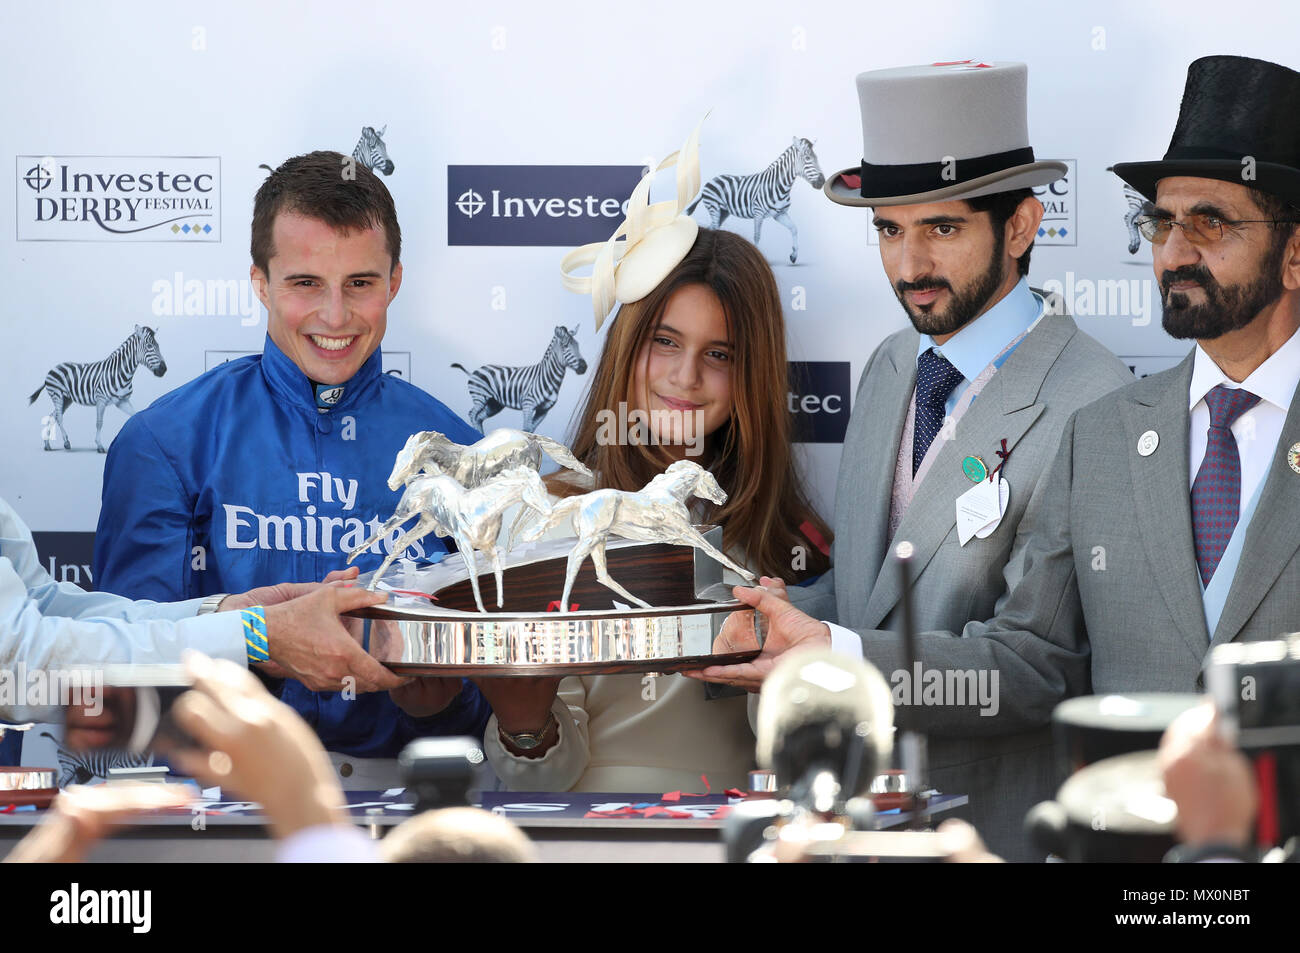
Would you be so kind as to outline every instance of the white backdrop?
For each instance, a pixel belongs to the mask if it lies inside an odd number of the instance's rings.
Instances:
[[[558,279],[559,246],[448,246],[448,165],[638,165],[676,149],[704,112],[702,176],[760,171],[798,136],[809,138],[826,175],[859,161],[861,144],[854,76],[864,69],[971,58],[1027,61],[1031,135],[1038,157],[1076,160],[1067,195],[1052,200],[1068,232],[1034,251],[1032,283],[1060,282],[1082,326],[1143,372],[1163,368],[1187,350],[1162,334],[1147,247],[1128,253],[1124,192],[1106,167],[1117,161],[1160,157],[1171,134],[1188,62],[1207,53],[1239,53],[1299,66],[1300,8],[1290,4],[1248,19],[1221,2],[1096,2],[1059,9],[1031,2],[787,3],[758,0],[726,5],[692,2],[451,5],[320,0],[309,5],[240,1],[217,4],[53,2],[6,6],[0,20],[6,88],[0,152],[13,162],[14,189],[0,189],[0,246],[7,345],[0,351],[0,491],[37,531],[88,532],[96,525],[103,458],[93,450],[94,409],[73,405],[64,419],[75,450],[43,451],[50,401],[26,401],[54,364],[102,359],[140,324],[155,327],[168,370],[161,380],[140,368],[133,399],[138,408],[230,355],[261,350],[266,320],[244,286],[227,302],[194,298],[197,313],[165,314],[188,293],[186,282],[247,281],[251,200],[267,165],[318,147],[350,152],[365,125],[380,129],[395,169],[388,177],[404,232],[404,284],[390,311],[386,351],[403,374],[465,416],[471,407],[463,375],[448,364],[527,364],[539,359],[555,324],[580,325],[578,343],[593,366],[601,351],[587,300],[562,291]],[[875,344],[905,322],[868,239],[868,213],[834,205],[803,181],[794,182],[791,215],[799,227],[799,263],[789,264],[790,235],[770,220],[760,241],[786,298],[792,360],[850,362],[850,391]],[[74,223],[34,224],[29,172],[44,157],[106,169],[159,167],[159,156],[218,159],[220,192],[201,238],[154,229],[150,241],[124,240]],[[832,443],[803,446],[817,501],[829,513],[840,446]],[[562,439],[587,379],[570,374],[540,431]],[[110,406],[103,431],[106,446],[124,417]],[[518,411],[506,410],[488,425],[519,426]],[[750,222],[732,219],[724,226],[752,236]]]

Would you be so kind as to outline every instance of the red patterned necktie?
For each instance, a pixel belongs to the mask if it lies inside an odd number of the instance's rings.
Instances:
[[[1258,403],[1260,397],[1245,390],[1217,385],[1205,397],[1210,416],[1205,455],[1191,490],[1192,521],[1197,561],[1203,584],[1208,585],[1221,559],[1238,521],[1240,508],[1240,459],[1236,440],[1230,429],[1238,417]]]

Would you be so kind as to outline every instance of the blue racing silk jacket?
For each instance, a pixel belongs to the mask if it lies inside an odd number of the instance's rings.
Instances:
[[[109,449],[105,466],[101,509],[95,541],[94,577],[100,590],[164,603],[287,581],[315,581],[345,566],[348,553],[373,535],[393,512],[401,495],[386,486],[395,456],[412,432],[435,429],[464,444],[482,436],[436,399],[406,381],[383,373],[378,348],[350,381],[333,388],[315,385],[267,336],[263,353],[230,361],[163,396],[127,421]],[[355,757],[393,757],[412,739],[434,735],[469,735],[481,738],[490,710],[475,686],[467,680],[449,708],[429,718],[412,718],[395,705],[386,692],[345,697],[337,692],[313,692],[293,679],[278,682],[280,697],[311,724],[329,750]],[[449,548],[432,535],[412,545],[406,557],[438,562]],[[378,568],[396,534],[372,545],[356,562],[363,572]]]

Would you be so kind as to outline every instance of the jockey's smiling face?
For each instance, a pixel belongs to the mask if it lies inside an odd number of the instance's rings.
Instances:
[[[273,342],[314,382],[340,385],[350,380],[379,346],[386,329],[386,310],[401,285],[402,264],[393,265],[382,228],[344,232],[314,218],[286,212],[277,215],[272,231],[273,252],[268,262],[269,276],[253,265],[251,276],[259,298],[268,311],[268,331]]]

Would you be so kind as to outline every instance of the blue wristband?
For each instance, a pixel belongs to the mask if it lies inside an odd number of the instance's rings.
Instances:
[[[269,654],[267,632],[265,617],[265,610],[263,606],[254,606],[240,610],[240,616],[243,627],[246,645],[247,660],[250,665],[261,662],[269,661]]]

